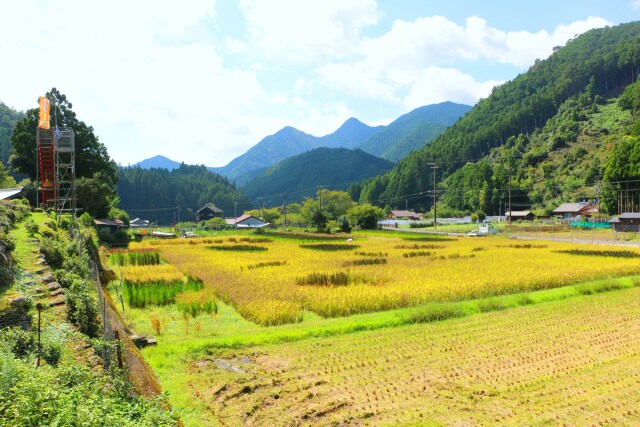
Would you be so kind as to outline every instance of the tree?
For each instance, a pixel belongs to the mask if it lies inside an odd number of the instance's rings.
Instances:
[[[313,215],[311,221],[312,225],[315,227],[318,232],[322,232],[325,231],[328,220],[327,216],[323,211],[319,210],[317,210]]]
[[[205,222],[205,226],[208,227],[213,228],[222,226],[226,226],[227,224],[224,218],[217,217],[209,219]]]
[[[640,81],[626,87],[624,91],[621,95],[618,101],[618,105],[621,109],[625,110],[630,111],[634,121],[640,111]]]
[[[258,218],[262,218],[263,221],[273,224],[278,220],[281,214],[278,207],[271,208],[267,208],[261,210],[257,209],[245,211],[244,214],[253,216]],[[264,216],[263,214],[264,211]]]
[[[11,188],[16,186],[16,182],[15,181],[8,173],[6,169],[4,164],[0,161],[0,188]]]
[[[384,210],[380,208],[367,203],[366,203],[352,207],[347,213],[347,216],[351,224],[360,229],[376,229],[378,221],[385,218],[385,214]]]
[[[52,105],[50,112],[52,126],[72,128],[75,133],[75,168],[77,192],[77,206],[96,217],[105,216],[110,208],[117,200],[115,186],[117,182],[117,167],[115,163],[109,156],[106,148],[94,133],[94,129],[78,119],[67,97],[54,88],[46,94]],[[11,138],[12,147],[10,157],[10,164],[15,171],[28,175],[31,180],[35,181],[37,174],[37,147],[36,134],[39,110],[35,108],[27,111],[26,116],[17,123]]]
[[[333,220],[337,220],[338,217],[347,213],[347,212],[355,203],[351,198],[347,192],[341,191],[332,191],[324,189],[321,189],[318,194],[318,199],[306,198],[301,207],[300,211],[305,221],[312,224],[315,213],[319,210],[323,211],[328,221]]]

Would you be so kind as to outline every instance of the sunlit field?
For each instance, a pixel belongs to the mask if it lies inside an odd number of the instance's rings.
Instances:
[[[151,247],[159,253],[161,258],[187,276],[201,280],[206,288],[213,289],[218,298],[230,304],[246,318],[261,325],[275,325],[302,321],[305,310],[326,318],[409,307],[437,301],[457,301],[558,287],[593,279],[629,275],[640,273],[640,252],[635,249],[543,242],[528,243],[500,238],[453,238],[373,233],[331,240],[303,240],[304,236],[289,238],[278,236],[255,236],[145,241],[131,246],[138,250]]]
[[[555,302],[425,325],[416,325],[230,351],[218,351],[193,357],[182,369],[192,397],[208,409],[192,424],[241,426],[338,425],[457,425],[472,426],[495,425],[638,425],[640,421],[640,403],[636,397],[640,391],[640,288]]]
[[[298,234],[239,234],[190,239],[151,240],[131,245],[129,253],[113,252],[110,262],[118,278],[110,283],[110,292],[124,295],[123,314],[133,331],[156,337],[159,345],[142,350],[187,426],[248,425],[501,425],[612,423],[633,424],[639,421],[640,405],[624,400],[625,394],[640,392],[637,366],[638,303],[640,280],[640,251],[632,248],[537,241],[528,242],[499,237],[455,239],[425,234],[382,231],[334,236]]]

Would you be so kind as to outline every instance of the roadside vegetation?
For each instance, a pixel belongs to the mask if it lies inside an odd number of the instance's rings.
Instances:
[[[176,425],[176,415],[167,409],[163,399],[150,400],[137,396],[131,385],[121,372],[104,370],[97,353],[102,347],[112,345],[101,340],[101,324],[88,260],[96,253],[94,229],[81,227],[75,234],[72,221],[64,220],[59,223],[43,212],[30,213],[29,206],[21,201],[0,202],[0,236],[8,262],[2,257],[0,264],[1,281],[3,285],[0,289],[0,424],[15,426],[52,425],[102,425],[107,426]],[[42,305],[40,342],[38,342],[38,313],[36,302]],[[80,245],[79,235],[83,236],[84,247]]]

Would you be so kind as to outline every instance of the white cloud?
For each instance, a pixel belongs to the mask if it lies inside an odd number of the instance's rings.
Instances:
[[[640,0],[633,0],[631,1],[632,7],[640,9]]]
[[[364,38],[359,46],[357,59],[346,62],[337,61],[320,67],[318,73],[319,80],[328,87],[341,90],[356,96],[376,100],[395,101],[408,91],[404,99],[405,105],[414,107],[433,102],[449,100],[473,104],[481,97],[486,96],[494,85],[501,83],[494,81],[480,82],[454,69],[462,63],[471,63],[482,60],[492,63],[509,64],[524,70],[538,58],[546,58],[551,54],[554,46],[563,44],[569,39],[592,28],[600,27],[611,24],[604,19],[592,17],[566,25],[559,25],[551,35],[545,31],[534,32],[518,31],[505,32],[489,26],[485,20],[478,17],[467,18],[465,26],[459,25],[442,16],[420,17],[412,22],[396,20],[388,32],[376,38]],[[428,79],[439,83],[433,85]]]
[[[420,71],[420,75],[412,85],[410,91],[404,98],[405,110],[411,110],[426,105],[449,101],[471,105],[475,104],[477,100],[488,96],[494,87],[503,83],[500,81],[494,81],[478,82],[471,76],[452,68],[428,67]]]
[[[92,2],[70,1],[45,4],[39,1],[14,2],[0,17],[0,67],[3,71],[0,92],[10,105],[23,109],[35,107],[37,97],[55,85],[70,98],[79,118],[93,126],[112,157],[126,165],[160,153],[179,160],[217,165],[226,163],[261,138],[264,127],[256,126],[250,138],[238,130],[259,113],[258,106],[264,92],[257,79],[255,72],[225,67],[219,50],[225,47],[223,42],[202,42],[194,39],[194,35],[206,31],[206,23],[215,17],[214,3],[208,0],[192,1],[186,8],[173,1],[114,1],[98,6]]]
[[[353,65],[345,64],[328,64],[318,69],[318,74],[323,83],[335,90],[343,91],[356,96],[376,100],[392,100],[395,98],[394,87],[385,83],[382,72],[370,67],[364,62],[359,62]]]
[[[308,61],[326,56],[333,57],[345,57],[351,54],[359,43],[362,29],[377,22],[381,16],[377,9],[376,0],[329,0],[317,1],[281,0],[262,1],[256,0],[242,0],[240,4],[249,28],[250,39],[255,52],[268,58],[279,57],[297,61]]]
[[[480,61],[509,64],[524,68],[551,53],[552,48],[579,33],[610,23],[598,17],[558,26],[553,32],[507,32],[491,27],[483,18],[471,17],[461,26],[443,17],[419,17],[412,21],[396,20],[385,34],[366,38],[364,31],[380,22],[382,16],[375,0],[348,1],[240,0],[240,10],[245,19],[246,35],[217,34],[223,16],[218,16],[213,0],[189,0],[188,7],[173,0],[114,0],[105,4],[80,0],[21,0],[4,7],[0,17],[0,97],[9,105],[21,109],[34,108],[37,97],[54,86],[69,96],[80,119],[93,126],[113,158],[126,165],[157,154],[192,163],[204,163],[211,166],[222,166],[263,138],[289,124],[316,136],[332,132],[352,115],[367,120],[353,105],[370,103],[387,121],[398,110],[446,100],[470,103],[488,94],[495,81],[483,82],[455,69],[461,65]]]

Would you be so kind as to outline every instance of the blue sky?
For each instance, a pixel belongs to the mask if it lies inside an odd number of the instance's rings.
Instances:
[[[447,100],[470,104],[489,94],[492,88],[523,73],[538,58],[547,58],[555,47],[588,29],[634,21],[640,17],[640,0],[483,1],[335,0],[314,1],[292,0],[187,0],[153,0],[94,2],[79,0],[23,0],[4,5],[0,20],[0,100],[17,109],[35,108],[37,97],[54,86],[70,97],[79,118],[92,126],[115,160],[124,166],[158,154],[189,163],[220,167],[288,124],[317,137],[332,132],[351,116],[371,125],[385,124],[417,107]]]

